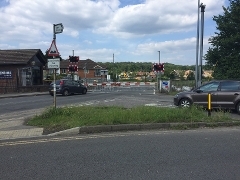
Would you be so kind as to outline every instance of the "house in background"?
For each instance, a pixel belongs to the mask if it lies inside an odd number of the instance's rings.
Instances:
[[[13,49],[11,50],[0,50],[0,93],[18,92],[41,91],[46,90],[46,87],[43,87],[43,70],[47,62],[47,60],[44,55],[40,49]]]
[[[103,72],[106,72],[106,68],[102,67],[98,64],[90,59],[85,59],[87,60],[80,60],[76,63],[72,63],[67,60],[60,61],[60,68],[57,72],[60,74],[74,74],[78,76],[80,80],[81,79],[85,81],[83,82],[100,82],[106,79],[106,76],[107,74]],[[69,72],[69,65],[77,65],[78,69],[78,71],[73,72]],[[52,73],[53,73],[50,69],[49,71]]]

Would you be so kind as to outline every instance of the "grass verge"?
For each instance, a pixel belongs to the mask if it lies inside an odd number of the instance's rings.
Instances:
[[[82,106],[80,107],[73,107],[51,108],[47,109],[40,115],[36,116],[31,119],[27,121],[27,125],[43,127],[45,132],[54,132],[76,127],[88,126],[103,125],[131,124],[158,123],[186,123],[203,122],[207,123],[224,122],[231,122],[232,120],[228,112],[219,112],[209,117],[206,111],[200,108],[193,106],[190,108],[174,108],[156,107],[140,106],[132,108],[127,108],[116,106],[100,106],[96,107],[92,106]]]

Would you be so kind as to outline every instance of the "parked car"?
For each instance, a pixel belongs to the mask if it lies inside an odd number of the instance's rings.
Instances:
[[[80,81],[76,81],[69,79],[60,79],[55,81],[56,87],[56,94],[61,94],[65,96],[67,96],[71,94],[86,94],[87,92],[87,87],[83,85]],[[52,82],[49,87],[49,94],[53,96],[54,83]]]
[[[236,110],[240,115],[240,81],[234,80],[216,80],[207,83],[201,86],[190,91],[181,92],[176,94],[174,98],[174,104],[177,106],[184,107],[188,107],[194,104],[207,108],[208,106],[208,95],[210,92],[211,96],[211,106],[214,110],[216,108],[227,109]]]

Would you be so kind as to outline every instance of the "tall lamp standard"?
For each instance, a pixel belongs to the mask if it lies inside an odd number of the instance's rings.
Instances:
[[[161,70],[158,75],[157,73],[157,84],[158,88],[157,89],[161,92],[160,82],[161,80]],[[160,51],[158,51],[159,55],[159,66],[160,64]]]
[[[159,65],[160,63],[160,51],[158,51],[159,53]]]
[[[199,77],[198,79],[199,72],[198,74],[199,70],[198,64],[199,58],[198,60],[199,56],[199,18],[200,20],[199,16],[200,10],[199,11],[200,5],[200,0],[198,0],[198,14],[197,18],[198,16],[197,21],[197,30],[196,45],[196,59],[195,74],[195,86],[196,88],[200,86],[199,81]]]
[[[113,82],[115,82],[114,73],[115,72],[114,67],[114,52],[113,55]]]

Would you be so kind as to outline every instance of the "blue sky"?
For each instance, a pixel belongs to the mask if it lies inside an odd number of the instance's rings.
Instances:
[[[80,60],[91,59],[96,62],[112,62],[114,57],[114,62],[150,62],[155,63],[159,61],[159,50],[160,52],[160,61],[181,65],[194,65],[196,62],[196,45],[197,23],[197,10],[198,0],[170,0],[166,1],[160,0],[60,0],[56,1],[40,0],[0,0],[0,49],[41,49],[44,53],[50,47],[53,37],[53,24],[63,23],[64,27],[63,33],[56,35],[56,45],[63,59],[67,59],[69,55],[73,54],[80,56]],[[209,46],[208,40],[216,31],[216,24],[212,19],[214,15],[218,15],[223,13],[222,6],[228,6],[229,0],[201,0],[200,2],[206,5],[204,32],[204,55]]]

